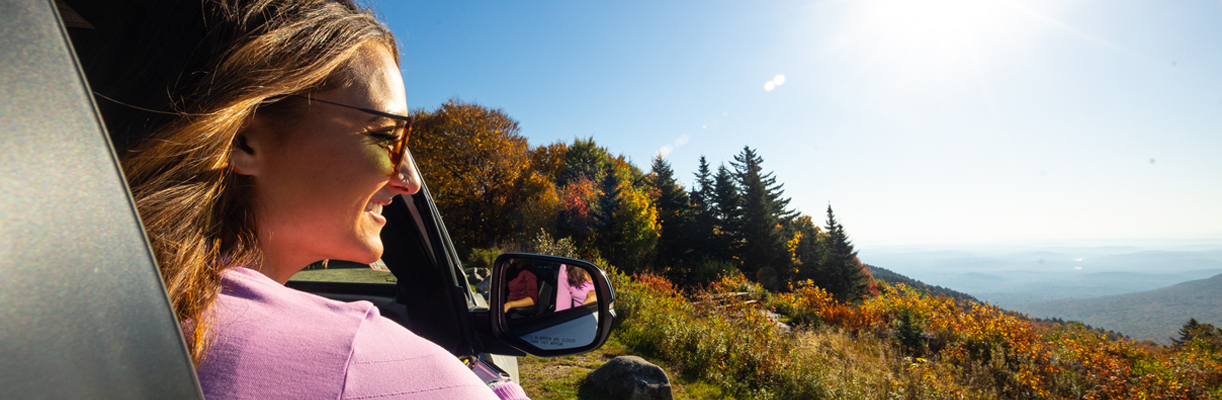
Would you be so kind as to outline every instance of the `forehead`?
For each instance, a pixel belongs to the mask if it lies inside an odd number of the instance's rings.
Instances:
[[[392,113],[405,114],[407,110],[403,81],[393,57],[388,49],[380,45],[370,45],[362,47],[354,56],[346,73],[351,74],[348,86],[332,91],[318,94],[319,98],[356,106]]]

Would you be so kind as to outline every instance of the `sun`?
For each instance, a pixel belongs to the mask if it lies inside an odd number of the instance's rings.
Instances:
[[[1018,8],[1003,0],[859,0],[851,2],[853,11],[848,17],[843,41],[870,55],[872,62],[892,68],[915,78],[925,78],[938,74],[954,76],[979,65],[982,53],[1023,35],[1025,29],[1024,18]]]

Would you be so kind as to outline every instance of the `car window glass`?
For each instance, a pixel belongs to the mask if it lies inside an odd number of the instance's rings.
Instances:
[[[397,279],[380,259],[374,263],[367,264],[341,260],[333,260],[319,261],[311,264],[291,277],[290,280],[307,281],[350,282],[373,283],[396,283]]]

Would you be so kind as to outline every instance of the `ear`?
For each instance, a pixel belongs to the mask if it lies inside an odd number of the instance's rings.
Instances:
[[[262,122],[262,118],[252,115],[239,130],[232,144],[230,151],[230,167],[235,174],[250,176],[258,176],[262,169],[262,165],[266,158],[268,141],[270,134]]]

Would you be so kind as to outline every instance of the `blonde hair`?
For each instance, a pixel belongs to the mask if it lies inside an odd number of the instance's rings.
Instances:
[[[221,290],[221,271],[232,266],[258,264],[260,257],[248,180],[229,169],[230,153],[245,122],[256,113],[287,120],[299,110],[300,102],[286,95],[327,90],[345,85],[351,79],[349,61],[366,44],[384,45],[398,61],[398,49],[391,32],[368,11],[346,0],[203,0],[199,2],[153,0],[125,25],[140,27],[116,29],[108,35],[78,39],[78,47],[93,40],[98,50],[82,60],[95,90],[105,99],[99,102],[159,266],[171,303],[184,331],[193,361],[198,366],[207,352],[211,327],[206,313]]]

